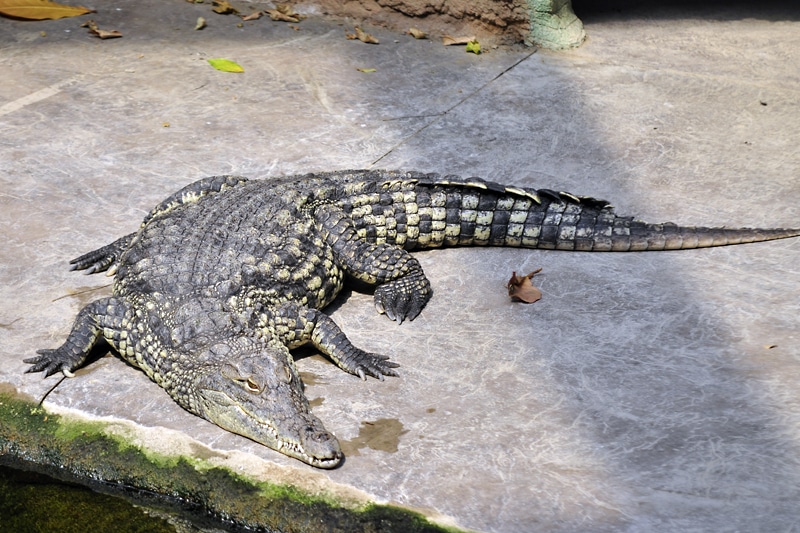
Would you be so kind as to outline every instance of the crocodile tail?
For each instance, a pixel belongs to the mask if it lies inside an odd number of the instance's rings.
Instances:
[[[672,223],[652,224],[617,216],[618,223],[613,226],[609,236],[608,226],[601,226],[599,234],[595,233],[590,237],[576,238],[572,248],[569,242],[562,242],[558,248],[592,251],[649,251],[691,249],[759,242],[800,236],[800,229],[772,229],[680,226]]]
[[[457,177],[410,173],[385,173],[382,180],[367,182],[351,189],[344,203],[362,237],[373,242],[384,242],[400,245],[409,250],[453,246],[497,246],[584,251],[638,251],[687,249],[764,241],[800,236],[800,229],[713,228],[682,226],[670,223],[651,224],[628,217],[618,216],[606,201],[549,190],[509,187],[474,178],[463,180]]]

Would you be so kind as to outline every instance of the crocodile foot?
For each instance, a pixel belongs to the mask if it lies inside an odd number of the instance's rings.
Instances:
[[[45,377],[48,377],[58,372],[62,372],[67,377],[75,377],[71,371],[75,358],[69,353],[61,348],[55,349],[43,349],[37,350],[38,357],[24,359],[23,362],[33,365],[25,371],[26,373],[45,372]]]
[[[338,354],[337,363],[339,367],[349,373],[359,376],[362,380],[366,380],[366,376],[368,375],[383,381],[385,376],[399,376],[393,369],[399,367],[400,365],[389,360],[389,356],[367,352],[352,346],[344,353]]]
[[[417,317],[432,295],[430,283],[422,271],[418,271],[376,287],[374,295],[374,300],[376,308],[379,313],[384,313],[391,319],[401,323],[406,319],[411,320]]]

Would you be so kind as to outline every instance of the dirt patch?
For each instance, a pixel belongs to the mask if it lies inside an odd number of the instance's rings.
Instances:
[[[474,35],[482,42],[488,44],[509,44],[522,42],[529,31],[530,19],[527,4],[524,0],[351,0],[342,2],[341,0],[314,0],[297,2],[297,6],[314,7],[322,13],[334,16],[351,18],[358,22],[367,22],[405,32],[412,26],[428,33],[434,38],[439,38],[443,35]]]

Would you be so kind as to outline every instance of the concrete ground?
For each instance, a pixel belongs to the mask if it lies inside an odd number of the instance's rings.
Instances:
[[[496,49],[481,55],[368,27],[382,42],[377,46],[344,39],[347,26],[312,15],[294,28],[264,19],[237,27],[235,18],[214,15],[204,3],[109,0],[92,16],[102,28],[120,30],[122,39],[100,41],[77,26],[88,17],[47,22],[0,21],[0,324],[0,380],[38,398],[57,381],[27,374],[22,359],[63,341],[80,306],[109,292],[109,278],[69,273],[66,261],[135,229],[150,206],[199,177],[230,172],[258,179],[299,172],[366,167],[400,168],[478,176],[507,183],[559,189],[611,200],[620,212],[651,220],[710,225],[798,227],[800,219],[800,8],[717,6],[691,13],[663,6],[582,15],[590,39],[578,50],[557,53],[524,49]],[[445,522],[480,531],[796,531],[800,523],[800,239],[708,250],[643,254],[591,254],[503,249],[442,250],[417,254],[433,285],[435,296],[418,320],[400,326],[375,313],[369,295],[353,293],[330,313],[358,346],[391,355],[401,366],[401,377],[363,383],[316,355],[299,361],[315,412],[343,442],[348,461],[339,469],[322,473],[185,413],[145,376],[108,355],[60,385],[45,401],[46,408],[134,423],[145,446],[156,448],[196,442],[230,454],[229,466],[355,489],[375,500],[414,508]],[[511,273],[537,269],[543,300],[530,306],[509,302],[503,287]],[[205,61],[216,56],[236,60],[245,74],[219,73]],[[193,31],[198,15],[209,20],[206,30]]]

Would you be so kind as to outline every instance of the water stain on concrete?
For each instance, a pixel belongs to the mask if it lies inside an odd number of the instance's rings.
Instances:
[[[312,409],[320,406],[324,403],[324,399],[323,397],[319,397],[317,398],[311,399],[309,400],[309,404]]]
[[[303,382],[306,386],[313,385],[323,384],[327,383],[314,373],[302,371],[300,373],[300,377]]]
[[[389,419],[383,418],[373,421],[362,421],[358,436],[353,439],[340,441],[342,449],[346,456],[356,456],[360,455],[360,450],[364,448],[369,448],[390,453],[397,453],[400,437],[408,432],[403,425],[398,419]]]

